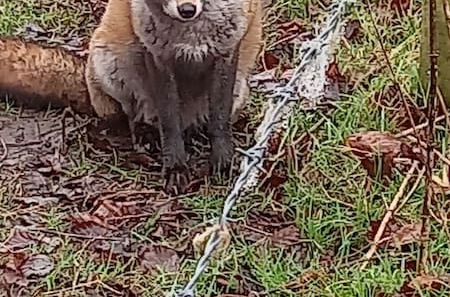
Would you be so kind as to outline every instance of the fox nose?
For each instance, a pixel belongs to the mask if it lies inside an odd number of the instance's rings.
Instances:
[[[196,6],[191,3],[184,3],[177,7],[179,13],[181,17],[185,19],[189,19],[195,16],[196,12]]]

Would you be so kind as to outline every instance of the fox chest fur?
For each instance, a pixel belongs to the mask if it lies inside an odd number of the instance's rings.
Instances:
[[[168,15],[163,10],[163,2],[168,0],[131,0],[131,19],[134,33],[149,54],[153,64],[162,69],[173,68],[180,100],[179,104],[182,110],[183,126],[205,121],[208,116],[209,105],[208,94],[212,79],[212,75],[215,59],[225,57],[231,58],[238,51],[240,42],[245,34],[248,22],[244,13],[242,0],[224,0],[204,1],[201,14],[192,21],[181,21]]]

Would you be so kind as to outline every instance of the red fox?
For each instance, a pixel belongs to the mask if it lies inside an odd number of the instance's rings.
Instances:
[[[89,44],[89,55],[87,63],[60,49],[48,48],[14,39],[0,38],[0,93],[8,93],[31,107],[40,102],[61,106],[72,106],[76,111],[95,114],[105,120],[122,112],[127,115],[133,144],[135,144],[134,126],[137,121],[152,123],[157,118],[161,137],[164,169],[173,169],[185,165],[186,156],[182,134],[186,129],[206,121],[211,144],[211,164],[216,168],[229,164],[232,154],[231,129],[230,124],[237,119],[249,96],[248,76],[255,63],[262,44],[262,6],[260,0],[110,0],[99,26],[95,31]]]

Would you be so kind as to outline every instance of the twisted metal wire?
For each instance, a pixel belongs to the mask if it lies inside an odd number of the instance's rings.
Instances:
[[[224,204],[222,214],[218,220],[219,230],[212,233],[205,247],[204,253],[198,262],[193,276],[181,292],[175,294],[174,297],[194,297],[195,286],[199,278],[208,266],[213,253],[219,246],[221,242],[219,231],[225,228],[228,218],[229,213],[239,197],[244,190],[248,190],[255,186],[255,180],[262,165],[263,157],[267,148],[268,142],[273,132],[292,112],[293,107],[290,103],[298,101],[298,87],[299,81],[306,66],[317,59],[324,47],[328,47],[331,44],[334,34],[340,30],[347,6],[352,0],[335,0],[328,8],[328,17],[322,32],[305,46],[301,51],[303,55],[291,78],[286,85],[282,86],[276,88],[271,99],[275,102],[275,107],[269,116],[267,121],[263,122],[257,131],[262,131],[256,144],[247,150],[242,152],[244,156],[241,166],[241,173],[235,183]]]

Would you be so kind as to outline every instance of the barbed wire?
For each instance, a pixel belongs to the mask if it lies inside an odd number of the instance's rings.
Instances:
[[[224,203],[223,210],[218,222],[218,228],[209,237],[202,256],[198,261],[194,274],[181,292],[175,294],[175,297],[194,297],[195,286],[199,278],[206,269],[214,252],[222,242],[220,231],[225,231],[229,213],[241,194],[253,188],[257,185],[264,155],[267,149],[269,139],[274,131],[286,124],[295,104],[302,98],[312,100],[323,95],[326,80],[325,69],[329,59],[329,51],[335,36],[341,29],[347,5],[355,0],[335,0],[328,8],[328,17],[320,34],[312,40],[304,43],[300,49],[301,59],[292,76],[286,85],[277,87],[271,96],[264,118],[255,135],[258,140],[254,146],[245,151],[239,150],[245,157],[241,164],[241,173]],[[307,70],[311,70],[308,74],[309,79],[299,80]],[[307,69],[307,65],[312,65],[312,69]],[[316,62],[316,66],[311,62]],[[310,74],[315,71],[315,75]]]

